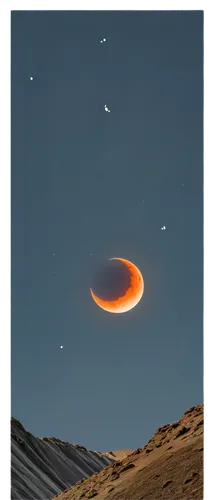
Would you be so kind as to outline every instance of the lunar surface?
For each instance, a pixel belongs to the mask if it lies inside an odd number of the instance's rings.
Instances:
[[[120,258],[113,258],[109,260],[112,261],[117,265],[113,267],[111,265],[107,266],[99,275],[95,285],[99,289],[100,287],[101,293],[97,292],[90,287],[90,290],[92,297],[96,304],[103,309],[111,313],[124,313],[130,310],[136,306],[142,297],[144,290],[144,282],[143,277],[136,265],[126,259]]]

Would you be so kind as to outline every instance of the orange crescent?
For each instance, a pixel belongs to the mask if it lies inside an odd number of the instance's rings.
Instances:
[[[144,282],[143,277],[138,268],[131,262],[125,259],[121,258],[112,258],[108,260],[118,260],[122,262],[126,265],[129,270],[131,276],[130,279],[130,285],[123,296],[120,297],[116,300],[110,301],[101,299],[94,294],[91,288],[90,289],[91,294],[93,299],[98,306],[107,311],[113,313],[123,313],[128,311],[135,307],[138,303],[142,297],[144,290]]]

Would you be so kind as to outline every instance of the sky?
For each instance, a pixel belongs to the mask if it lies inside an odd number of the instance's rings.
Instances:
[[[11,415],[20,420],[27,430],[38,436],[50,436],[101,451],[135,448],[145,445],[157,428],[180,418],[187,408],[203,402],[203,11],[137,12],[104,12],[44,11],[14,12],[11,17],[11,272],[12,279],[11,308],[12,325],[11,340]],[[111,257],[123,257],[137,265],[144,278],[144,294],[138,305],[126,314],[111,314],[97,307],[89,292],[96,270]]]

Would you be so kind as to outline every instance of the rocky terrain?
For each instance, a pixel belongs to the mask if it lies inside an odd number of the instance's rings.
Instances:
[[[203,405],[198,405],[191,408],[184,413],[183,417],[174,423],[165,425],[157,430],[154,435],[145,446],[134,451],[123,459],[110,464],[104,469],[88,478],[80,480],[71,488],[56,496],[51,500],[84,500],[96,497],[96,500],[195,500],[203,499]]]
[[[101,454],[109,458],[115,460],[113,461],[120,460],[121,460],[125,458],[129,455],[133,453],[135,451],[133,450],[127,449],[129,450],[117,450],[106,452],[104,452]]]
[[[26,431],[20,422],[12,417],[11,422],[11,498],[15,500],[42,500],[47,499],[71,486],[83,478],[90,476],[108,465],[113,459],[94,451],[90,451],[79,445],[73,445],[55,438],[39,438]]]

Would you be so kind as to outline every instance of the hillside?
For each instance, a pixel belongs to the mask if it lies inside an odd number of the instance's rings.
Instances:
[[[78,445],[73,445],[55,438],[39,438],[26,431],[20,422],[12,417],[11,422],[11,500],[42,500],[47,499],[71,486],[81,479],[90,476],[108,465],[112,459],[94,451],[90,451],[83,447]]]
[[[65,492],[56,496],[51,500],[84,500],[96,497],[97,500],[198,500],[203,498],[203,404],[191,408],[184,413],[183,417],[174,423],[165,425],[157,430],[154,435],[145,446],[136,450],[125,458],[110,464],[104,469],[88,478],[80,481]]]

